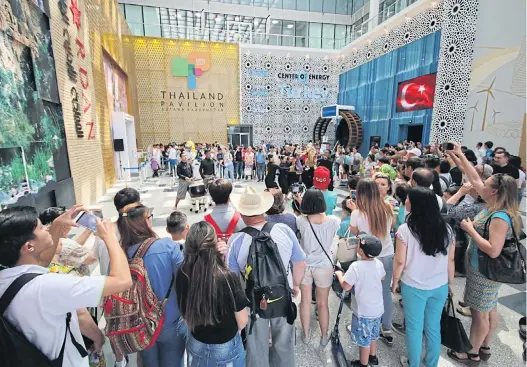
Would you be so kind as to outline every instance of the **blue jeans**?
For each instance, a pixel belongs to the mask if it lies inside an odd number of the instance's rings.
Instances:
[[[401,282],[401,288],[406,326],[406,344],[408,355],[409,367],[419,367],[421,362],[421,357],[423,334],[423,329],[425,334],[425,354],[424,365],[428,367],[436,367],[439,361],[441,346],[441,337],[440,324],[442,313],[448,294],[448,284],[432,290],[423,290],[412,287]]]
[[[236,333],[235,337],[229,341],[222,344],[206,344],[194,339],[190,333],[187,342],[187,354],[188,358],[187,363],[187,367],[245,367],[246,363],[245,354],[241,338],[239,333]]]
[[[257,171],[257,177],[259,181],[263,181],[265,177],[266,164],[264,163],[257,163],[256,169]]]
[[[243,162],[234,162],[234,175],[236,179],[241,179],[243,175]]]
[[[224,177],[232,182],[233,181],[235,177],[234,172],[234,168],[233,164],[228,164],[230,165],[225,166]]]
[[[165,324],[155,344],[150,348],[139,352],[144,366],[153,367],[180,367],[184,366],[184,362],[185,342],[187,338],[187,326],[181,317],[180,317],[170,324]]]
[[[382,283],[384,311],[382,318],[382,325],[383,329],[391,330],[392,326],[393,306],[392,294],[391,289],[391,283],[393,270],[393,266],[394,254],[383,257],[377,257],[383,264],[386,274],[384,280],[381,281]]]

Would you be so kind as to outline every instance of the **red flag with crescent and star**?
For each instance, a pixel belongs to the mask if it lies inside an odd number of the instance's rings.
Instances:
[[[434,97],[436,84],[436,73],[425,75],[399,83],[396,105],[396,112],[407,112],[433,108]]]

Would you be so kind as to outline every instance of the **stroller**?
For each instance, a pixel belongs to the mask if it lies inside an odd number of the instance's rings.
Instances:
[[[335,362],[338,367],[348,367],[349,363],[346,359],[340,338],[339,327],[340,318],[343,308],[344,302],[349,292],[343,290],[335,277],[332,287],[335,292],[340,298],[340,302],[334,328],[331,334],[332,353]]]

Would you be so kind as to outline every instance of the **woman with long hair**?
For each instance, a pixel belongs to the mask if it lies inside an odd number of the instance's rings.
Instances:
[[[307,190],[301,200],[300,209],[303,215],[299,216],[296,221],[300,237],[300,244],[306,254],[307,267],[304,278],[300,287],[301,292],[300,317],[303,329],[302,340],[307,344],[310,339],[310,312],[312,296],[312,284],[315,283],[316,305],[318,311],[321,334],[320,345],[324,347],[328,344],[329,311],[328,302],[329,293],[333,278],[333,263],[328,257],[332,244],[340,225],[340,220],[333,216],[326,216],[326,204],[323,193],[320,189],[312,188]]]
[[[487,279],[479,270],[478,252],[482,252],[493,258],[500,256],[506,240],[513,238],[513,226],[517,233],[520,229],[520,219],[517,192],[517,184],[514,178],[501,174],[495,174],[483,181],[474,166],[463,153],[459,144],[455,143],[455,149],[447,152],[456,165],[462,169],[466,177],[487,205],[473,220],[464,219],[460,225],[470,238],[466,256],[467,260],[467,275],[464,302],[471,309],[472,321],[470,332],[470,341],[473,348],[467,353],[447,352],[450,358],[467,365],[477,365],[481,360],[486,361],[491,357],[490,344],[493,335],[499,324],[499,316],[497,310],[498,293],[501,283]],[[488,233],[485,233],[485,226],[488,221]]]
[[[356,235],[362,232],[379,238],[383,246],[382,251],[377,258],[382,262],[386,273],[385,279],[382,281],[383,291],[384,313],[382,317],[381,337],[389,345],[393,344],[392,327],[392,323],[393,305],[391,293],[391,276],[393,267],[394,249],[394,245],[391,236],[391,230],[395,224],[395,219],[392,206],[383,200],[380,194],[379,188],[374,180],[369,178],[365,178],[360,180],[357,186],[356,197],[356,201],[349,199],[348,206],[352,212],[350,222],[350,231]]]
[[[228,365],[234,367],[245,367],[245,353],[239,331],[245,327],[248,321],[248,313],[246,308],[249,304],[238,275],[230,271],[225,264],[224,257],[217,250],[217,236],[213,227],[204,220],[191,226],[186,239],[184,251],[184,261],[176,277],[176,290],[179,307],[190,332],[187,342],[188,367],[209,367],[223,365]]]
[[[396,251],[393,270],[393,283],[392,288],[394,295],[400,279],[406,326],[406,342],[408,357],[401,357],[401,364],[413,367],[420,367],[423,335],[423,330],[425,335],[426,353],[424,361],[425,366],[437,366],[441,349],[440,326],[442,312],[449,290],[449,286],[454,278],[455,264],[454,266],[455,235],[440,213],[439,206],[434,192],[427,188],[415,187],[408,190],[405,207],[408,214],[406,222],[399,227],[396,237]]]
[[[139,352],[144,366],[153,367],[183,366],[184,362],[183,358],[185,349],[185,342],[187,331],[185,323],[181,317],[176,298],[176,293],[171,289],[178,269],[183,261],[183,255],[180,249],[180,245],[169,238],[163,238],[159,239],[153,230],[151,220],[153,215],[150,209],[137,202],[125,206],[120,212],[117,222],[118,229],[121,236],[120,242],[129,260],[134,256],[142,244],[149,245],[143,258],[151,286],[158,299],[163,300],[169,294],[165,306],[165,319],[162,330],[153,346],[149,348]]]

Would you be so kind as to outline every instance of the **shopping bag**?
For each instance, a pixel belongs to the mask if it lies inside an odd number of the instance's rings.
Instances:
[[[472,347],[470,341],[460,320],[456,317],[452,297],[448,296],[447,304],[443,310],[441,321],[441,344],[454,351],[460,353],[467,353]]]

